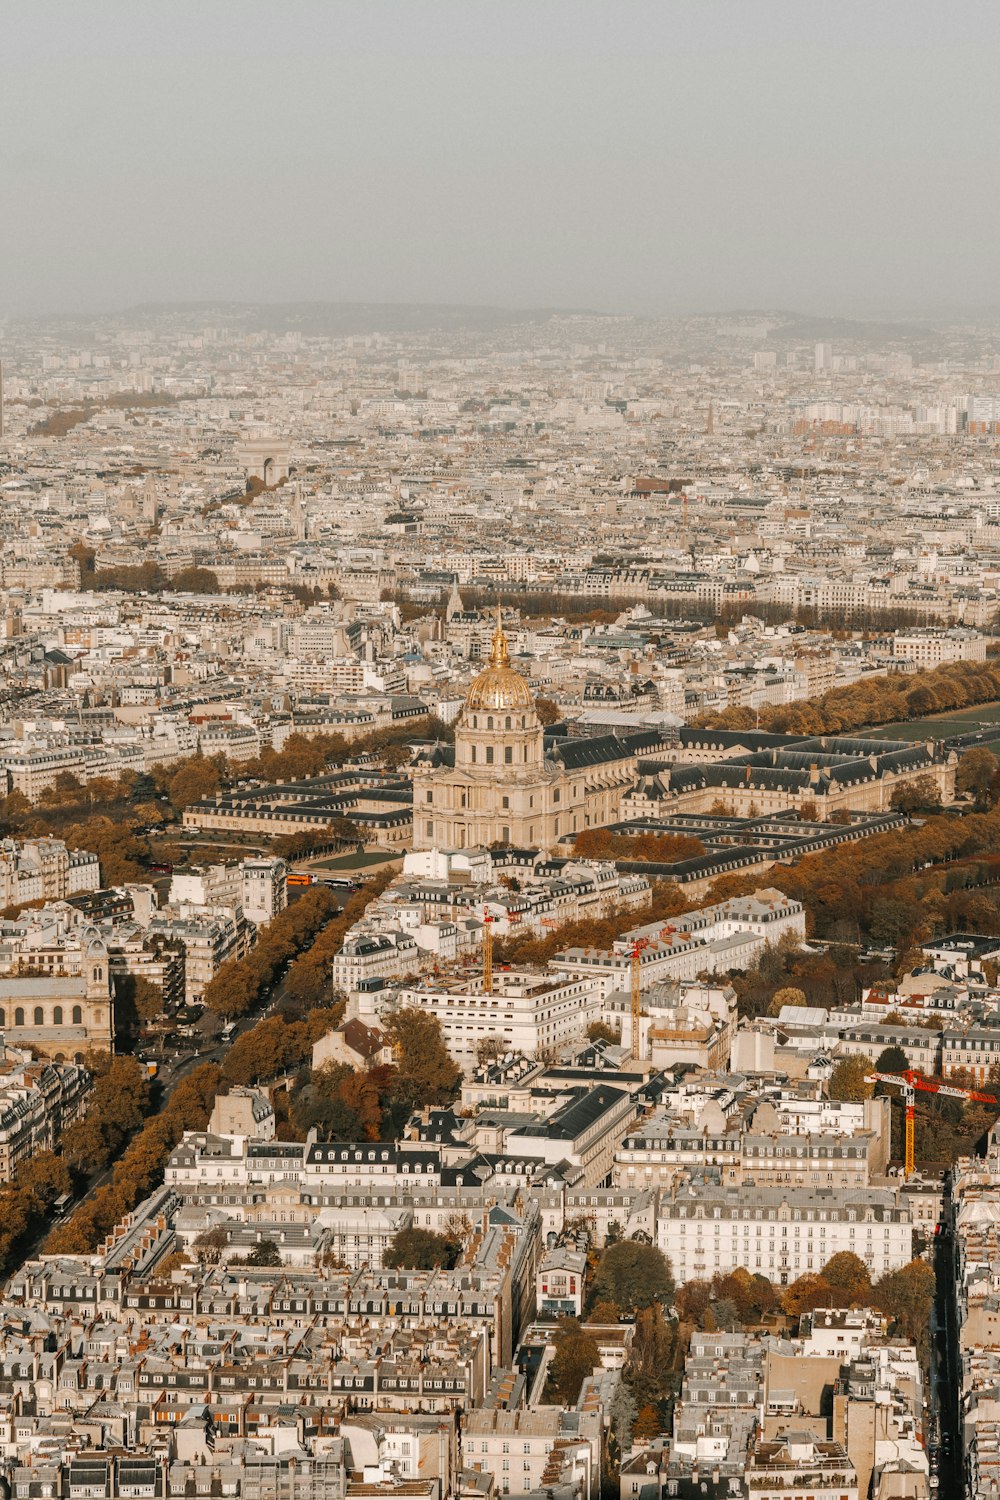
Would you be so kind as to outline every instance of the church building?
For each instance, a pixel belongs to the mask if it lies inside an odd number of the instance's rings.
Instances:
[[[414,849],[465,848],[498,844],[554,848],[564,836],[617,821],[623,798],[636,782],[638,757],[654,753],[661,738],[655,730],[590,738],[546,738],[528,683],[510,664],[507,638],[500,623],[493,634],[489,666],[474,679],[456,725],[454,746],[435,745],[419,754],[412,767]]]

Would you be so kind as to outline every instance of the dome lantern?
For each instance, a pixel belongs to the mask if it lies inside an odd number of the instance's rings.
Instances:
[[[528,683],[510,664],[508,641],[502,625],[499,607],[497,625],[493,633],[489,666],[475,678],[468,692],[465,706],[467,710],[495,711],[522,710],[533,708],[533,699]]]

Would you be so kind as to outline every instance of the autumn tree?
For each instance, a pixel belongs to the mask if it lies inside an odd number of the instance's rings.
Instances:
[[[928,774],[923,774],[905,782],[894,788],[889,805],[895,810],[905,813],[923,812],[940,809],[941,803],[940,789],[934,777]]]
[[[197,802],[212,798],[219,789],[222,781],[221,769],[216,760],[198,754],[187,758],[169,767],[170,774],[166,784],[166,791],[172,805],[178,813]]]
[[[556,1392],[564,1404],[572,1407],[578,1399],[583,1383],[601,1363],[600,1351],[596,1341],[576,1319],[565,1319],[558,1326],[555,1338],[555,1353],[550,1365],[550,1378]]]
[[[864,1262],[852,1252],[844,1251],[834,1255],[822,1269],[822,1278],[841,1300],[852,1306],[864,1304],[869,1299],[871,1291],[870,1275]]]
[[[916,1341],[925,1338],[936,1290],[935,1272],[923,1259],[915,1259],[899,1269],[886,1273],[874,1285],[872,1292],[872,1304],[898,1323],[905,1336]]]
[[[454,1100],[461,1082],[461,1071],[447,1050],[439,1021],[432,1013],[415,1007],[406,1007],[395,1012],[387,1021],[386,1030],[394,1051],[397,1069],[394,1093],[397,1102],[408,1111],[416,1107],[444,1105]]]
[[[222,1225],[215,1225],[201,1232],[193,1241],[193,1248],[200,1264],[204,1266],[213,1266],[218,1264],[229,1243],[229,1231]]]
[[[866,1082],[866,1076],[871,1070],[871,1064],[868,1058],[858,1054],[850,1054],[838,1060],[827,1086],[827,1092],[830,1099],[848,1102],[856,1102],[871,1097],[874,1088]]]
[[[961,756],[956,772],[956,791],[961,795],[972,795],[978,807],[984,807],[988,804],[991,789],[1000,770],[1000,761],[994,753],[985,747],[978,746],[967,750]]]
[[[16,1177],[17,1187],[23,1192],[30,1195],[39,1212],[46,1212],[59,1197],[69,1192],[71,1188],[71,1178],[68,1164],[65,1159],[51,1151],[41,1150],[24,1160],[17,1166]]]
[[[806,1273],[795,1281],[782,1293],[781,1301],[784,1311],[791,1317],[798,1317],[819,1307],[830,1307],[835,1301],[830,1286],[821,1275]]]
[[[650,1441],[658,1436],[662,1430],[663,1426],[658,1408],[653,1403],[646,1403],[638,1412],[632,1428],[633,1441],[638,1444]]]
[[[674,1294],[674,1282],[669,1261],[657,1247],[632,1240],[626,1240],[606,1247],[592,1281],[591,1301],[608,1300],[623,1309],[644,1309],[656,1302],[670,1304]]]
[[[220,592],[218,576],[214,571],[203,567],[191,567],[177,571],[173,576],[170,587],[177,592],[204,594],[215,594]]]
[[[786,986],[777,990],[770,1001],[768,1008],[768,1014],[772,1017],[777,1017],[785,1006],[794,1007],[804,1007],[808,1004],[806,995],[801,989],[791,986]]]
[[[415,1226],[399,1230],[387,1247],[383,1256],[383,1265],[390,1269],[432,1269],[439,1268],[452,1269],[456,1264],[461,1253],[461,1244],[458,1239]]]

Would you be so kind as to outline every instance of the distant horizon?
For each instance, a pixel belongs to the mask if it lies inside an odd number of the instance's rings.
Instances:
[[[779,306],[825,309],[818,316],[917,320],[967,308],[993,286],[1000,197],[992,191],[997,120],[995,59],[1000,53],[1000,8],[990,0],[968,0],[960,19],[930,0],[841,0],[832,8],[781,0],[710,6],[701,1],[511,0],[493,8],[452,0],[244,1],[238,9],[191,0],[144,8],[125,0],[9,0],[5,8],[1,175],[0,314],[10,318],[96,316],[146,303],[319,301],[438,306],[593,309],[609,316],[680,318]]]
[[[665,322],[705,319],[773,319],[781,321],[822,321],[863,324],[884,322],[910,324],[931,320],[992,318],[1000,314],[1000,301],[975,306],[958,302],[940,302],[923,307],[860,307],[853,311],[810,306],[756,304],[703,306],[686,309],[656,309],[639,305],[629,308],[536,302],[528,298],[457,300],[437,298],[283,296],[249,297],[211,295],[183,297],[146,297],[113,305],[70,308],[57,306],[23,313],[8,309],[0,311],[0,326],[13,322],[113,319],[140,312],[195,312],[219,307],[243,310],[330,309],[418,309],[478,313],[522,314],[533,317],[586,317]]]

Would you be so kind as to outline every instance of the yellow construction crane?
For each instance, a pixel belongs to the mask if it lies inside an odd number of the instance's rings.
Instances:
[[[649,944],[649,938],[640,938],[634,942],[631,952],[631,1058],[638,1060],[641,1054],[641,1043],[640,1039],[642,1006],[641,991],[641,953]]]
[[[483,986],[485,994],[493,994],[493,950],[492,925],[496,919],[493,915],[485,914],[483,918],[483,938],[482,942],[483,956]]]
[[[1000,1104],[995,1096],[926,1079],[912,1069],[900,1074],[873,1073],[866,1076],[866,1082],[880,1082],[900,1087],[904,1105],[904,1174],[907,1179],[914,1175],[915,1165],[914,1143],[915,1101],[917,1090],[928,1093],[992,1104]]]

